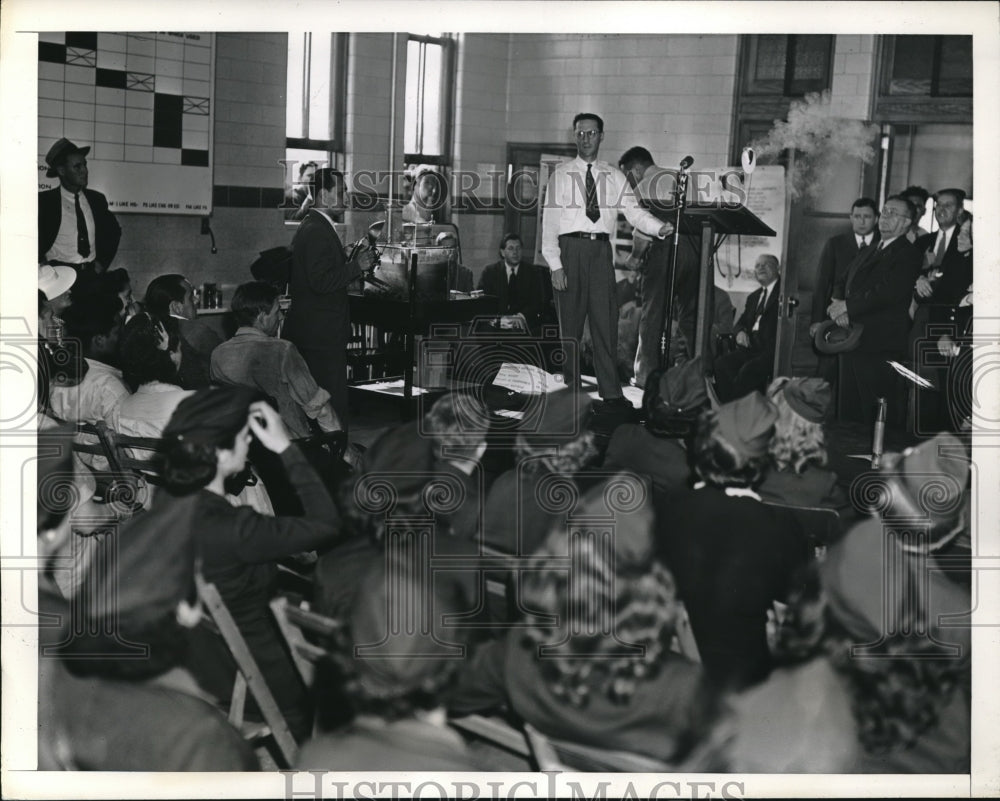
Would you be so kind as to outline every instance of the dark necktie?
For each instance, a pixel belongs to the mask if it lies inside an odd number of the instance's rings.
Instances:
[[[75,207],[77,231],[77,247],[79,255],[85,258],[90,257],[91,249],[85,218],[79,200],[79,193],[75,193],[74,197],[75,201]]]
[[[586,190],[586,216],[593,222],[598,222],[600,218],[601,214],[597,201],[596,183],[592,171],[592,165],[588,163],[587,167],[586,182],[585,186]]]
[[[939,234],[939,238],[935,252],[933,262],[933,266],[937,267],[942,264],[946,249],[946,236],[943,231]]]
[[[507,302],[508,310],[515,311],[518,301],[517,294],[516,271],[512,270],[508,270],[508,293]]]
[[[759,302],[756,317],[759,320],[763,316],[767,300],[767,289],[763,289]]]

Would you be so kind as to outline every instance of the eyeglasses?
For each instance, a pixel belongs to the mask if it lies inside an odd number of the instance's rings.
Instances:
[[[880,214],[883,217],[904,217],[909,220],[911,216],[905,212],[897,211],[893,209],[887,208],[883,208]]]
[[[576,139],[589,139],[597,137],[601,132],[598,130],[587,130],[583,131],[579,131],[575,132]]]

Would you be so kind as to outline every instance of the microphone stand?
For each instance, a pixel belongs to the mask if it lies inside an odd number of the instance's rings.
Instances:
[[[687,170],[693,162],[688,156],[681,162],[677,176],[675,191],[676,216],[674,226],[673,241],[669,263],[670,267],[669,283],[664,296],[665,309],[664,318],[664,325],[660,340],[660,368],[665,371],[669,368],[669,357],[672,333],[673,313],[673,304],[675,292],[675,280],[680,231],[682,218],[686,204],[687,189],[689,176]]]

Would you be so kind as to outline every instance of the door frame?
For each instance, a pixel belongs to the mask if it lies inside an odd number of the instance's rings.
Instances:
[[[537,218],[538,208],[537,204],[540,198],[536,198],[530,209],[516,207],[511,196],[514,170],[527,165],[541,166],[541,155],[565,155],[570,158],[576,155],[576,146],[569,142],[558,143],[516,142],[506,142],[506,179],[503,199],[504,205],[504,228],[506,232],[522,235],[521,224],[524,214]]]

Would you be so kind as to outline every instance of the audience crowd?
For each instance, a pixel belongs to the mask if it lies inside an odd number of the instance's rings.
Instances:
[[[763,256],[756,269],[761,286],[737,323],[738,350],[722,361],[721,401],[697,370],[682,364],[649,374],[647,425],[631,420],[608,431],[592,424],[602,410],[570,388],[532,398],[501,470],[486,455],[499,419],[484,392],[443,393],[417,420],[390,428],[347,464],[339,408],[292,340],[277,338],[283,314],[276,289],[257,281],[241,285],[231,300],[238,327],[226,342],[197,316],[193,285],[178,273],[156,277],[138,304],[127,271],[77,272],[65,264],[39,267],[39,381],[38,544],[43,563],[39,608],[64,622],[43,630],[40,665],[39,762],[46,769],[139,770],[250,770],[270,765],[243,735],[271,712],[250,687],[240,728],[225,716],[240,685],[237,654],[205,600],[205,586],[214,586],[298,750],[297,767],[324,770],[496,770],[489,751],[466,740],[449,721],[475,713],[530,727],[557,744],[643,755],[675,771],[963,773],[970,769],[970,628],[945,622],[970,610],[971,521],[968,441],[946,432],[883,458],[881,469],[843,477],[831,468],[830,438],[838,372],[821,363],[822,377],[770,377],[768,319],[776,316],[779,264]],[[817,342],[832,342],[830,327],[878,332],[882,313],[910,318],[922,341],[950,320],[955,330],[933,341],[940,360],[914,370],[959,395],[971,344],[971,224],[957,189],[936,194],[940,235],[921,232],[912,186],[888,203],[881,228],[909,285],[880,275],[874,203],[857,201],[860,236],[844,265],[829,254],[826,296],[818,304]],[[319,656],[310,682],[270,605],[278,597],[329,623],[325,635],[309,634]],[[514,237],[501,242],[505,313],[543,297]],[[144,476],[157,490],[127,502],[115,496],[116,437],[140,460],[139,437],[153,442]],[[969,422],[947,393],[909,413],[928,426],[962,432]],[[852,409],[882,352],[860,334],[860,351],[846,352]],[[545,315],[532,305],[532,326]]]

